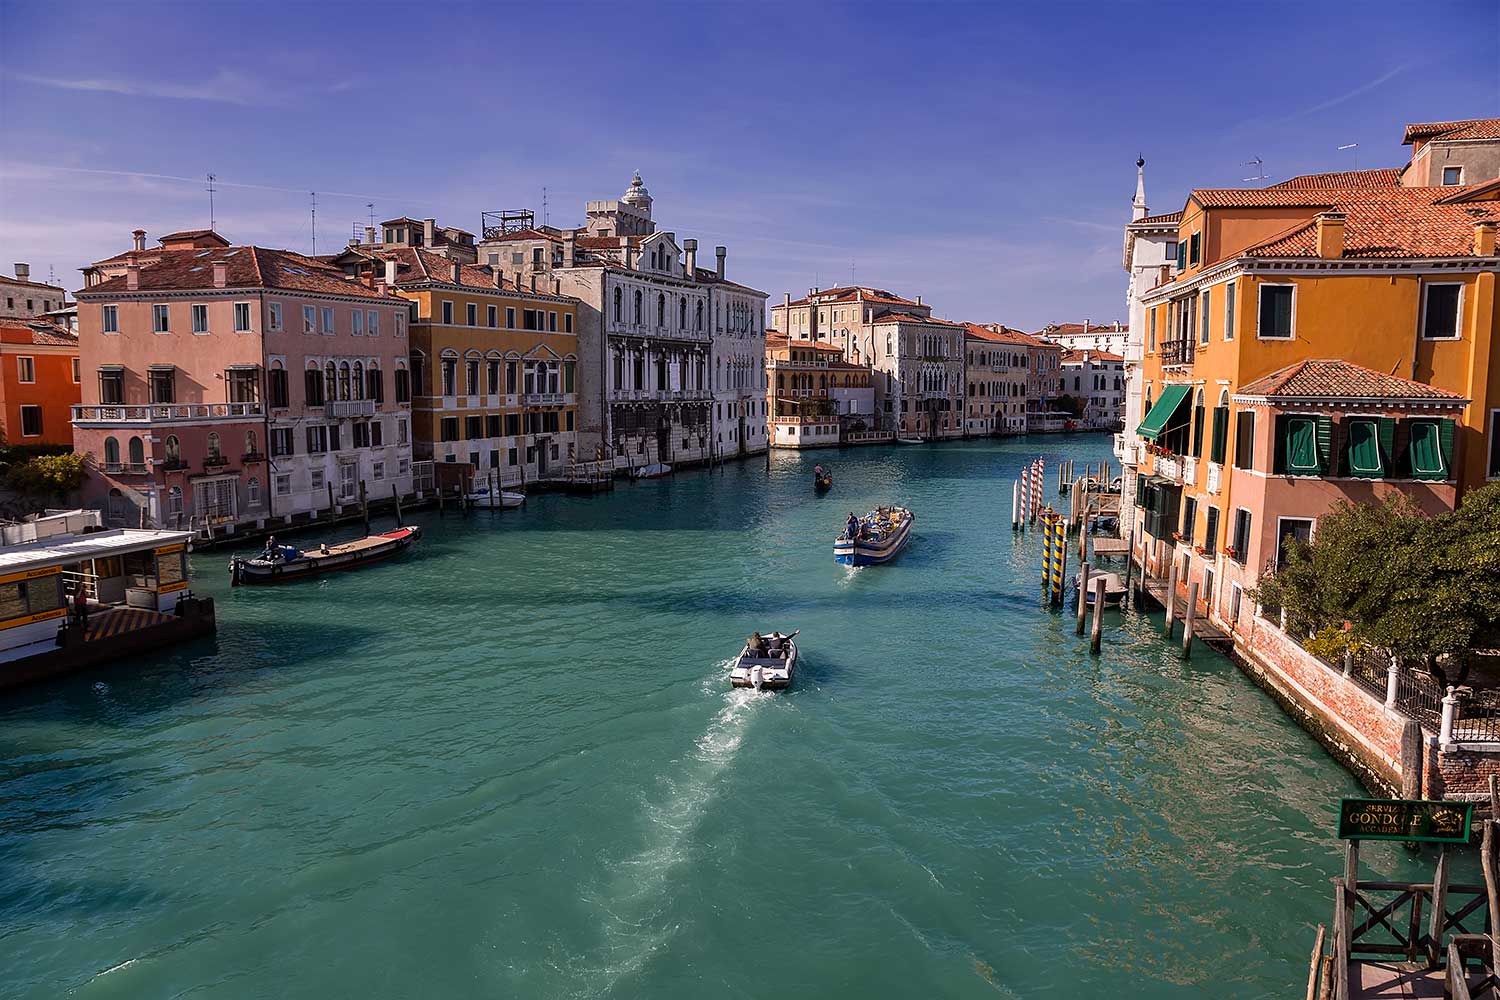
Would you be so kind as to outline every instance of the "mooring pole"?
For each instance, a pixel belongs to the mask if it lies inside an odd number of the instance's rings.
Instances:
[[[365,480],[361,479],[359,486],[359,495],[365,529],[367,536],[370,531],[370,522],[368,501],[367,494],[367,488]]]
[[[1193,581],[1189,586],[1188,601],[1184,621],[1184,628],[1182,644],[1182,655],[1186,657],[1190,656],[1194,632],[1196,613],[1196,606],[1199,589],[1199,584]]]
[[[398,528],[404,526],[401,508],[401,504],[398,487],[395,483],[392,483],[392,491],[393,501]]]
[[[1122,596],[1122,603],[1131,599],[1132,595],[1131,590],[1134,561],[1133,545],[1135,534],[1134,524],[1132,523],[1128,535],[1126,557],[1126,571],[1124,584],[1125,592]]]
[[[336,523],[337,511],[334,501],[334,491],[332,482],[331,481],[326,484],[330,513],[330,524]]]
[[[1012,526],[1013,532],[1019,531],[1021,521],[1020,514],[1020,487],[1019,480],[1013,480],[1012,507]]]
[[[1079,580],[1077,591],[1078,603],[1076,621],[1076,634],[1082,636],[1085,630],[1085,619],[1088,602],[1087,597],[1089,590],[1091,568],[1089,562],[1083,562],[1080,567]]]
[[[1177,562],[1174,556],[1169,563],[1168,583],[1165,596],[1165,602],[1166,612],[1164,628],[1164,636],[1169,639],[1173,638],[1175,611],[1175,590],[1177,579]]]
[[[1090,643],[1090,653],[1097,654],[1101,653],[1102,639],[1102,620],[1106,591],[1106,578],[1100,575],[1094,582],[1094,603]]]

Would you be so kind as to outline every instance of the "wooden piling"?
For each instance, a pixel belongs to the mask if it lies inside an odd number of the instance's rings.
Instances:
[[[444,489],[442,483],[436,483],[437,504],[440,515],[444,512]]]
[[[395,513],[398,528],[404,526],[403,521],[399,491],[397,486],[394,482],[392,485],[392,494]]]
[[[1414,720],[1408,719],[1403,728],[1400,741],[1401,797],[1405,799],[1420,799],[1422,788],[1423,735],[1420,724]]]
[[[334,490],[332,482],[330,480],[327,484],[327,493],[329,505],[329,520],[330,524],[336,523],[337,517],[337,510],[334,500]]]
[[[1088,603],[1087,596],[1090,584],[1091,568],[1089,562],[1083,562],[1080,567],[1079,582],[1077,589],[1078,603],[1076,621],[1076,635],[1084,635],[1086,611]]]
[[[501,509],[501,499],[500,490],[497,473],[492,469],[489,474],[490,508],[492,514]]]
[[[1013,480],[1012,507],[1012,526],[1013,532],[1019,531],[1021,522],[1020,511],[1020,485],[1019,480]]]
[[[370,534],[370,518],[367,491],[367,486],[365,480],[361,479],[359,485],[359,496],[366,535]]]
[[[1081,520],[1079,528],[1079,556],[1081,561],[1088,559],[1088,548],[1089,520],[1086,510]]]
[[[1306,994],[1306,1000],[1316,1000],[1316,991],[1318,979],[1319,968],[1322,962],[1326,930],[1325,925],[1320,923],[1317,928],[1314,946],[1312,952]]]
[[[1449,846],[1445,844],[1440,847],[1434,874],[1431,901],[1432,908],[1429,921],[1427,962],[1429,968],[1437,968],[1444,955],[1441,943],[1447,920],[1446,903],[1449,874]]]
[[[1185,613],[1182,646],[1182,655],[1186,657],[1190,656],[1193,638],[1196,615],[1196,607],[1199,589],[1199,582],[1192,582],[1189,586],[1188,601]]]
[[[1131,586],[1134,564],[1133,546],[1135,534],[1134,524],[1132,522],[1127,539],[1126,562],[1126,570],[1124,584],[1125,593],[1122,597],[1122,609],[1125,602],[1132,599]]]
[[[1102,623],[1106,592],[1106,579],[1101,574],[1094,582],[1094,603],[1090,643],[1090,653],[1095,654],[1101,653],[1102,639]]]
[[[1166,612],[1164,628],[1164,636],[1169,639],[1173,638],[1175,611],[1175,591],[1177,580],[1177,562],[1174,557],[1169,563],[1168,584],[1165,596],[1165,602]]]
[[[1483,876],[1485,881],[1487,899],[1490,914],[1500,913],[1500,880],[1497,880],[1494,835],[1496,820],[1491,819],[1483,821],[1482,854],[1481,860]],[[1492,963],[1500,968],[1500,938],[1492,934],[1490,939]],[[1495,775],[1490,775],[1492,810],[1495,802]]]

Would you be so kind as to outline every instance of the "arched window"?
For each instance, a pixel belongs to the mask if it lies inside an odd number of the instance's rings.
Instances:
[[[120,465],[120,448],[118,440],[113,437],[107,437],[104,442],[104,459],[107,467],[114,467]]]
[[[108,507],[107,516],[112,523],[123,523],[126,519],[128,508],[128,502],[120,489],[112,488],[108,495]],[[118,445],[115,451],[118,455]]]
[[[363,364],[357,361],[353,364],[351,380],[351,391],[353,399],[360,399],[364,397],[365,381]]]
[[[679,327],[683,329],[687,328],[687,302],[684,296],[679,299]]]
[[[657,307],[657,317],[658,325],[665,327],[667,324],[666,299],[664,294],[659,293]]]
[[[702,301],[698,301],[696,305],[696,324],[695,329],[699,332],[703,331],[704,317],[704,309]]]
[[[221,442],[220,435],[216,432],[211,432],[207,438],[207,456],[211,459],[219,459],[222,455]]]
[[[142,439],[137,436],[132,436],[128,442],[128,461],[132,468],[138,468],[143,467],[145,462],[144,451],[144,445]]]
[[[258,506],[260,503],[260,480],[256,477],[250,477],[246,483],[246,500],[248,506]]]
[[[350,371],[350,367],[348,362],[341,362],[339,370],[339,397],[342,401],[351,399]]]
[[[181,462],[180,442],[177,436],[173,435],[169,435],[165,441],[165,458],[169,468]]]
[[[623,297],[621,288],[614,289],[614,318],[616,322],[623,322]]]
[[[171,523],[180,525],[183,512],[183,492],[181,487],[175,486],[169,488],[167,498],[167,515]]]
[[[245,448],[244,453],[247,456],[258,454],[258,442],[256,432],[253,430],[246,431],[244,444]]]
[[[638,324],[642,324],[642,308],[643,298],[641,290],[637,289],[634,293],[634,323]]]
[[[337,385],[337,372],[334,363],[330,361],[325,364],[324,371],[324,395],[326,403],[338,400]]]

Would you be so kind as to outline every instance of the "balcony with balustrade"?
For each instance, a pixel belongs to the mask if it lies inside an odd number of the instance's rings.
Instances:
[[[76,426],[105,428],[124,426],[148,426],[152,425],[233,422],[265,418],[265,407],[261,402],[248,403],[226,403],[73,405],[73,422]]]

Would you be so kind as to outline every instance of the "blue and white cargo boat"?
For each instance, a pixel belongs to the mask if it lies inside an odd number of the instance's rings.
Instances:
[[[914,517],[910,510],[897,506],[880,506],[861,518],[851,518],[850,524],[834,543],[834,556],[837,563],[858,566],[886,563],[897,555],[909,539]]]

